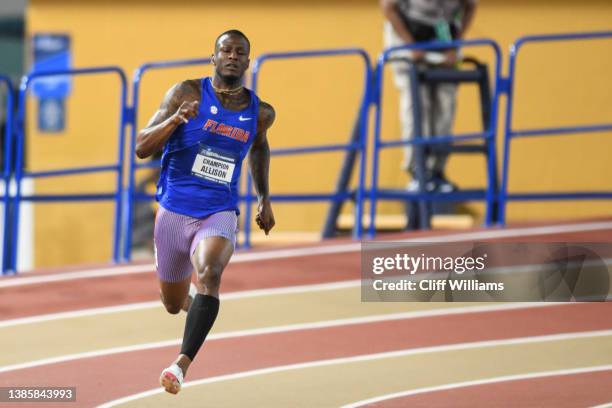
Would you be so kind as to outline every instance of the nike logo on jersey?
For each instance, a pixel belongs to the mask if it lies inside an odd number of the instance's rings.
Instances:
[[[247,121],[253,119],[250,117],[243,117],[241,114],[239,117],[239,121]]]

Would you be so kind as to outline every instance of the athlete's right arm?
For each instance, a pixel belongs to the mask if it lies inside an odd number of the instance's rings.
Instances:
[[[135,151],[137,156],[142,159],[150,156],[162,149],[165,144],[177,127],[183,123],[187,123],[189,119],[197,116],[198,111],[199,97],[194,91],[193,87],[189,83],[189,81],[184,81],[174,86],[167,92],[159,109],[150,120],[146,127],[139,132],[136,139],[136,147]]]

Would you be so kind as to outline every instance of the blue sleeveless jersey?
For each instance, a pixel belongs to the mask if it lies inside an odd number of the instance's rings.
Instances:
[[[238,213],[238,194],[237,187],[243,161],[256,135],[259,99],[250,89],[250,105],[242,111],[232,111],[224,109],[213,90],[210,78],[202,78],[201,83],[201,98],[197,117],[190,119],[188,123],[178,126],[164,147],[161,162],[161,171],[157,189],[156,199],[165,209],[181,214],[197,218],[204,218],[220,211],[234,210]]]

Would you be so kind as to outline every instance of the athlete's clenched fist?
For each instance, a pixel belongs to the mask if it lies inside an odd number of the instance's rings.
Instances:
[[[189,119],[193,118],[197,116],[198,112],[199,100],[188,102],[186,101],[182,103],[177,111],[174,115],[176,123],[180,125],[180,122],[187,123]]]

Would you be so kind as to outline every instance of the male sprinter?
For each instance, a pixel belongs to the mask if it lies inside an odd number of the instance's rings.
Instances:
[[[181,82],[168,91],[159,109],[144,129],[139,132],[136,142],[136,155],[145,159],[163,148],[161,171],[156,197],[160,205],[156,218],[154,237],[157,270],[161,291],[161,300],[169,313],[175,314],[188,309],[181,351],[174,363],[162,371],[160,382],[167,392],[174,394],[179,392],[185,375],[215,321],[219,308],[219,290],[222,273],[234,252],[236,237],[238,206],[237,187],[243,159],[249,151],[249,165],[258,198],[257,225],[268,234],[275,222],[269,198],[268,177],[270,156],[266,133],[274,121],[275,113],[272,106],[259,100],[255,94],[241,85],[243,76],[249,65],[250,42],[239,30],[231,30],[221,34],[216,40],[212,62],[215,67],[213,77]],[[189,290],[193,268],[197,274],[197,282],[194,290]]]

